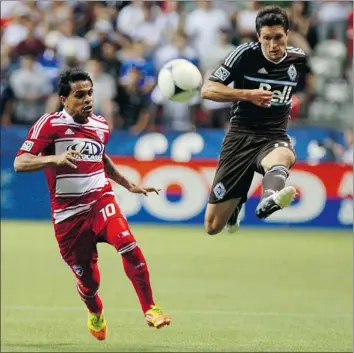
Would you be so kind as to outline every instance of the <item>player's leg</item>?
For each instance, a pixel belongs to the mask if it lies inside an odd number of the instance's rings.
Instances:
[[[111,217],[107,217],[107,221],[103,230],[99,236],[103,236],[105,241],[115,247],[118,252],[122,257],[123,266],[126,274],[133,286],[138,297],[142,310],[149,325],[159,328],[170,324],[171,320],[170,316],[163,313],[161,309],[154,302],[150,280],[150,276],[147,262],[130,229],[127,220],[123,215],[118,204],[113,200],[110,204],[112,208]]]
[[[81,299],[85,304],[89,313],[88,327],[90,331],[97,339],[102,340],[106,338],[106,322],[103,315],[103,304],[98,292],[100,284],[100,273],[97,261],[98,257],[97,249],[93,238],[93,234],[90,230],[90,224],[84,216],[80,216],[73,220],[71,219],[56,225],[55,226],[56,233],[62,257],[71,269],[77,279],[77,291]]]
[[[96,252],[89,264],[81,266],[82,270],[82,274],[77,271],[77,268],[72,268],[78,280],[77,285],[77,290],[81,299],[86,305],[89,311],[88,324],[89,330],[94,337],[99,340],[105,340],[107,333],[107,326],[103,311],[103,304],[98,292],[100,284],[100,273],[97,260]]]
[[[296,158],[290,142],[282,141],[279,143],[275,143],[271,150],[262,158],[260,163],[264,176],[262,182],[262,195],[261,200],[256,209],[256,215],[262,219],[266,218],[278,210],[288,207],[292,202],[296,195],[296,191],[294,187],[290,186],[285,187],[286,181],[289,175],[289,171],[295,162]]]
[[[239,215],[242,208],[242,205],[248,200],[245,198],[238,198],[236,204],[234,211],[229,219],[226,224],[225,228],[227,232],[232,234],[233,233],[237,232],[240,226],[240,222]]]
[[[221,232],[225,226],[227,227],[229,232],[234,232],[238,227],[239,223],[238,218],[239,212],[242,206],[241,197],[232,199],[217,203],[209,202],[207,205],[204,224],[206,232],[210,235],[215,235]]]
[[[255,154],[252,149],[254,146],[248,137],[242,136],[236,136],[229,133],[225,136],[218,166],[216,171],[211,190],[205,216],[205,229],[208,234],[213,235],[218,234],[225,226],[228,231],[234,231],[238,229],[238,216],[243,203],[247,201],[247,194],[253,178],[254,172],[252,168]]]

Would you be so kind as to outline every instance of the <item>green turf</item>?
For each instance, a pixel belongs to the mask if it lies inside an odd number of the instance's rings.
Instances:
[[[352,238],[349,233],[294,230],[243,230],[236,235],[223,234],[215,237],[206,236],[200,228],[136,226],[132,227],[149,263],[156,300],[174,317],[170,327],[158,331],[146,326],[133,290],[122,269],[119,256],[106,244],[99,245],[102,283],[100,292],[104,301],[109,330],[108,340],[98,343],[89,334],[86,327],[86,310],[76,294],[74,277],[59,256],[51,225],[47,223],[2,222],[2,311],[2,326],[1,337],[2,351],[33,352],[105,351],[116,352],[138,351],[142,352],[193,351],[238,351],[267,352],[283,351],[352,352]]]

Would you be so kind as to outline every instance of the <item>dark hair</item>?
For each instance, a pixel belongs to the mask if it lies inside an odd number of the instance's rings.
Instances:
[[[281,25],[284,29],[285,32],[287,32],[289,28],[289,21],[288,16],[285,10],[279,6],[268,6],[259,11],[256,18],[256,30],[259,35],[262,27],[267,26],[274,26]]]
[[[58,92],[59,96],[69,97],[71,90],[71,83],[77,82],[80,81],[90,81],[93,86],[93,83],[90,75],[86,72],[76,68],[70,68],[66,70],[59,76],[58,83]]]

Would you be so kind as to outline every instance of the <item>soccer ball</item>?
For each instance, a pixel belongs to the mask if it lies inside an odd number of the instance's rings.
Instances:
[[[170,100],[177,102],[187,102],[197,94],[202,85],[202,75],[196,66],[187,60],[183,59],[175,59],[166,63],[159,72],[158,77],[158,85],[163,95]]]

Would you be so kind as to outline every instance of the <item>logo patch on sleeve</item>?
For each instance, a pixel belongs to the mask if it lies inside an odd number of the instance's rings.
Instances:
[[[224,81],[229,77],[230,73],[228,70],[221,66],[214,72],[213,76],[214,76],[222,81]]]
[[[22,150],[27,151],[29,152],[32,148],[34,144],[32,141],[25,141],[22,146],[21,149]]]

